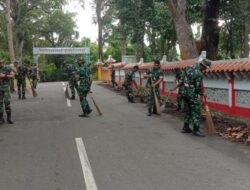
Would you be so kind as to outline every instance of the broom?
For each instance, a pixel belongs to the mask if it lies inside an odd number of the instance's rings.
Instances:
[[[28,80],[30,84],[33,97],[37,97],[38,95],[34,88],[32,83],[31,82],[29,78],[28,79]]]
[[[205,99],[205,110],[206,116],[205,127],[205,131],[207,135],[216,135],[216,131],[212,117],[209,106],[207,104],[206,97]]]
[[[153,92],[154,96],[155,103],[156,109],[157,114],[161,115],[161,109],[159,100],[157,96],[154,88],[152,87]],[[151,86],[153,84],[152,77],[151,79]]]
[[[102,115],[102,113],[99,107],[93,97],[91,95],[91,98],[97,111],[99,115]]]
[[[68,90],[68,85],[69,87],[68,83],[65,89],[65,95],[67,99],[70,99],[69,91]]]

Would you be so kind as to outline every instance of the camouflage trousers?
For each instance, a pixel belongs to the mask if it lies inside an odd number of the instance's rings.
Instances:
[[[90,109],[87,99],[87,95],[89,91],[90,90],[84,87],[78,86],[80,87],[76,90],[78,90],[78,94],[80,99],[80,103],[83,113],[88,113],[88,112]]]
[[[38,80],[37,79],[36,75],[35,77],[30,78],[32,79],[32,84],[33,88],[35,88],[36,90]]]
[[[147,104],[148,108],[153,109],[151,108],[156,109],[155,107],[155,103],[154,94],[152,86],[150,86],[148,87],[147,98]],[[158,99],[160,102],[160,89],[158,86],[156,89],[155,87],[155,92]]]
[[[126,91],[126,96],[128,99],[130,101],[134,99],[134,93],[133,86],[132,85],[128,85],[128,87],[127,85],[125,89]]]
[[[177,99],[177,106],[179,110],[186,110],[186,104],[185,103],[183,94],[179,93],[178,92]]]
[[[11,113],[10,97],[9,86],[7,85],[5,86],[1,86],[0,89],[0,114],[2,114],[4,110],[3,106],[5,106],[5,110],[7,114],[10,113]]]
[[[184,120],[184,125],[185,127],[189,126],[189,125],[191,122],[195,131],[199,130],[201,121],[201,114],[202,106],[200,98],[196,95],[194,95],[192,96],[184,97],[184,101],[186,105],[187,109],[187,111]]]
[[[75,96],[75,88],[78,92],[78,84],[76,80],[74,78],[73,80],[69,80],[69,88],[70,86],[72,96]]]
[[[20,99],[22,94],[22,97],[25,97],[26,81],[26,79],[19,79],[17,80],[18,94],[18,95]]]

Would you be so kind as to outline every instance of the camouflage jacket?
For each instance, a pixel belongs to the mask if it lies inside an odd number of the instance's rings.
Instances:
[[[25,68],[25,66],[21,64],[21,65],[18,66],[17,71],[18,74],[17,77],[18,80],[25,80],[26,77],[28,73],[28,70],[26,66]]]
[[[91,80],[90,82],[91,73],[90,69],[87,67],[85,67],[81,66],[78,71],[77,73],[78,73],[80,81],[80,85],[79,89],[84,90],[88,90],[90,88],[90,84]]]
[[[151,79],[153,83],[157,82],[162,76],[163,78],[163,72],[160,71],[162,70],[158,69],[152,68],[154,69],[150,69],[147,73],[147,74],[151,74],[153,76],[151,78],[150,80],[149,78],[148,85],[149,86],[151,86]],[[156,87],[157,89],[159,87],[159,83]]]
[[[7,66],[3,66],[1,67],[0,68],[0,73],[10,75],[11,73],[11,68]],[[1,86],[4,85],[8,86],[9,84],[10,79],[6,77],[7,78],[1,78],[0,80],[0,84]]]
[[[198,64],[194,64],[196,65],[192,65],[184,69],[181,75],[180,81],[183,85],[184,89],[184,95],[187,96],[202,95],[203,90],[202,89],[203,73],[201,72]]]
[[[132,71],[130,70],[126,73],[125,78],[124,85],[127,86],[131,86],[132,85],[132,81],[135,80],[135,73]]]
[[[65,72],[69,79],[75,79],[76,75],[78,70],[76,66],[72,64],[71,64],[67,65],[67,66],[65,70]]]

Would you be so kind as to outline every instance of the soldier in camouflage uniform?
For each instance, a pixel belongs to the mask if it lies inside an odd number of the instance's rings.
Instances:
[[[185,107],[186,109],[184,101],[184,87],[185,86],[181,85],[178,90],[177,101],[177,107],[176,111],[181,111],[185,112]],[[180,69],[176,69],[175,71],[176,75],[176,80],[179,84],[181,77],[181,71]],[[182,106],[183,104],[183,108]]]
[[[115,80],[115,72],[114,65],[112,65],[110,70],[111,74],[111,80],[113,89],[117,84]]]
[[[197,64],[185,68],[181,75],[180,83],[175,87],[172,90],[172,91],[176,89],[182,85],[184,86],[184,100],[187,106],[187,111],[184,120],[184,125],[182,131],[184,133],[192,133],[196,136],[201,137],[206,137],[199,131],[201,119],[201,111],[202,107],[201,102],[201,96],[206,96],[203,91],[202,85],[203,77],[203,71],[205,71],[211,64],[211,62],[206,59],[204,59]],[[193,127],[193,132],[190,128],[189,125],[192,121]]]
[[[38,83],[37,78],[37,68],[35,67],[30,67],[28,73],[32,83],[33,88],[36,89],[37,85],[37,81]]]
[[[78,73],[78,77],[80,81],[80,84],[78,88],[78,92],[80,100],[81,106],[83,112],[84,113],[78,116],[81,117],[87,117],[92,111],[88,103],[87,98],[87,94],[89,93],[91,84],[92,82],[92,78],[90,70],[87,65],[88,64],[85,64],[83,60],[78,60],[79,68]]]
[[[156,108],[155,103],[154,94],[153,90],[155,90],[156,95],[160,101],[160,85],[163,80],[163,74],[160,69],[160,61],[156,60],[154,63],[153,69],[152,69],[148,71],[146,76],[145,77],[149,79],[147,84],[148,90],[147,97],[148,115],[149,116],[153,115],[152,114],[152,113],[156,114]]]
[[[72,64],[68,64],[67,66],[66,64],[66,73],[68,78],[69,84],[70,90],[71,88],[71,93],[72,95],[70,99],[73,100],[75,99],[75,89],[78,90],[78,85],[76,77],[77,72],[77,68],[76,66]]]
[[[136,84],[136,88],[137,88],[137,84],[134,81],[135,80],[135,72],[137,72],[139,68],[138,66],[134,66],[133,69],[134,70],[130,70],[126,73],[125,77],[124,86],[126,91],[126,95],[128,100],[128,102],[133,103],[135,103],[134,98],[134,96],[133,83],[134,82],[134,84]]]
[[[21,95],[22,95],[22,99],[26,99],[25,95],[26,81],[26,76],[28,75],[28,71],[27,67],[22,64],[19,65],[19,64],[16,60],[14,64],[17,69],[16,77],[17,81],[18,91],[18,98],[21,99]]]
[[[14,123],[11,119],[11,113],[10,96],[10,90],[9,92],[10,84],[10,79],[13,79],[14,77],[14,76],[11,71],[11,68],[3,65],[3,63],[0,59],[0,124],[6,123],[5,122],[3,115],[3,111],[4,112],[3,106],[5,106],[5,110],[7,115],[7,121],[9,124],[13,124]]]

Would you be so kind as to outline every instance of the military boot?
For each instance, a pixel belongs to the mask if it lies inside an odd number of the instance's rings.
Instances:
[[[87,105],[87,109],[86,113],[89,114],[93,111],[92,110],[89,105]]]
[[[190,129],[189,124],[184,124],[184,126],[182,130],[182,133],[191,133],[194,132]]]
[[[147,113],[148,116],[152,116],[152,109],[150,108],[148,108],[148,115]]]
[[[0,113],[0,124],[4,124],[5,122],[3,115],[3,113]]]
[[[7,123],[10,124],[14,124],[14,123],[11,119],[11,113],[9,113],[11,112],[7,113]]]
[[[193,135],[199,137],[206,137],[206,135],[205,135],[199,130],[199,126],[194,126]]]
[[[79,115],[79,117],[88,117],[88,114],[84,112],[83,114]]]

